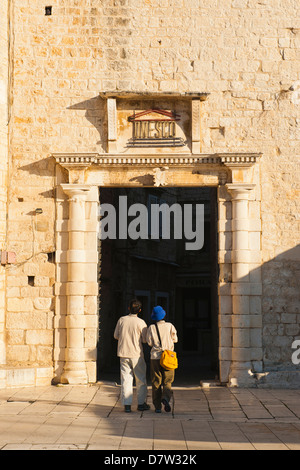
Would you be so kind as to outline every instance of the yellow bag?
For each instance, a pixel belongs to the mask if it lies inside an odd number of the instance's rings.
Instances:
[[[166,370],[174,370],[178,368],[178,360],[176,352],[168,350],[164,350],[162,353],[160,360],[160,365]],[[162,347],[162,343],[157,323],[155,324],[160,344]]]
[[[168,350],[164,350],[161,356],[160,361],[160,365],[166,370],[174,370],[178,368],[178,361],[176,352]]]

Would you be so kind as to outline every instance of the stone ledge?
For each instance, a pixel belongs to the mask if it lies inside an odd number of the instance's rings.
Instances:
[[[300,370],[297,371],[285,370],[281,371],[267,371],[260,373],[255,374],[256,383],[258,388],[291,389],[300,389]]]
[[[236,370],[232,375],[227,385],[229,387],[249,388],[268,389],[300,389],[300,370],[296,371],[289,370],[275,371],[254,372],[245,369],[243,372],[238,374],[238,377],[234,377],[236,376]]]
[[[53,377],[53,367],[19,367],[15,368],[7,366],[0,366],[0,389],[7,388],[18,387],[41,386],[47,386],[51,384]]]
[[[210,93],[204,92],[188,92],[182,93],[169,91],[161,92],[146,92],[148,91],[138,92],[127,91],[123,91],[104,91],[99,93],[99,96],[103,99],[115,98],[124,99],[132,99],[139,100],[146,99],[144,100],[167,99],[190,99],[188,100],[198,99],[205,102]]]

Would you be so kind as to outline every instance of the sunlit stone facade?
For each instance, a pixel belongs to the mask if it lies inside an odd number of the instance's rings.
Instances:
[[[0,238],[2,254],[0,272],[0,387],[20,385],[44,385],[52,382],[85,383],[96,381],[97,345],[99,329],[100,245],[97,234],[100,187],[217,187],[218,267],[217,303],[219,380],[232,386],[299,386],[299,367],[292,362],[292,343],[300,337],[299,263],[300,259],[299,183],[300,99],[300,10],[297,2],[290,0],[130,0],[54,0],[47,5],[39,0],[2,0],[0,7]],[[150,125],[135,124],[143,133],[133,134],[133,121],[148,118]],[[158,110],[163,111],[165,124],[155,124]]]

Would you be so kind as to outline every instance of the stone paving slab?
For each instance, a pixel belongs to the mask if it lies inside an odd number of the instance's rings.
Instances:
[[[300,390],[232,389],[224,387],[203,388],[199,387],[174,387],[174,400],[171,413],[155,414],[153,408],[146,412],[138,412],[135,397],[132,414],[125,414],[120,401],[120,387],[112,383],[99,383],[89,386],[57,386],[10,389],[0,390],[0,450],[97,450],[128,451],[132,450],[157,451],[238,450],[300,450]],[[151,403],[151,390],[149,386],[147,403]]]

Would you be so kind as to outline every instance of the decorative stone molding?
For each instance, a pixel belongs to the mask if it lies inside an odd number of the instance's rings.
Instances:
[[[152,156],[150,155],[137,155],[101,154],[94,153],[88,154],[73,154],[64,153],[62,154],[52,154],[58,164],[70,171],[72,169],[85,170],[91,165],[107,166],[108,165],[129,166],[133,165],[148,166],[170,165],[171,166],[182,167],[198,165],[224,165],[231,169],[246,169],[253,166],[259,161],[262,154],[250,153],[242,154],[237,153],[229,154],[213,154],[159,155]]]
[[[154,186],[157,187],[162,187],[166,185],[166,175],[165,170],[168,170],[168,167],[166,167],[162,169],[160,168],[154,168],[153,172],[154,174],[154,181],[155,179]]]
[[[221,156],[221,160],[224,165],[231,170],[232,183],[246,183],[252,180],[252,176],[249,170],[252,170],[255,165],[261,158],[261,154],[251,154],[237,155],[224,154]]]
[[[221,154],[220,157],[222,163],[227,166],[231,168],[239,168],[237,167],[243,168],[250,167],[257,163],[261,157],[261,153],[255,154],[251,154],[245,153],[247,154]]]
[[[85,171],[91,166],[94,161],[94,157],[98,154],[59,154],[59,157],[56,158],[57,163],[58,163],[64,168],[68,170],[69,176],[69,182],[73,184],[80,184],[84,183],[84,179]]]
[[[201,92],[187,92],[183,93],[173,92],[141,92],[119,91],[113,92],[100,92],[99,95],[102,99],[108,99],[112,98],[117,99],[147,100],[152,99],[150,100],[165,99],[185,99],[187,100],[198,99],[201,101],[206,101],[206,100],[210,94]]]
[[[210,154],[183,154],[161,155],[131,154],[126,155],[114,154],[82,153],[76,154],[70,153],[52,154],[60,166],[68,170],[69,176],[69,183],[78,183],[91,182],[100,186],[115,185],[117,180],[119,186],[125,180],[120,176],[124,171],[124,178],[128,178],[128,172],[131,172],[130,183],[134,187],[134,181],[139,182],[139,178],[144,178],[144,182],[149,181],[149,186],[168,186],[175,184],[184,186],[186,182],[190,181],[192,185],[223,185],[227,183],[243,182],[252,182],[252,169],[259,160],[261,155],[256,153]],[[176,179],[180,170],[186,173],[184,177]],[[144,185],[138,182],[137,186]],[[153,178],[151,184],[151,174]]]
[[[56,159],[57,163],[66,168],[70,167],[68,166],[77,167],[75,166],[82,167],[88,166],[91,164],[95,162],[98,155],[97,153],[61,153],[57,154],[53,154],[53,155]]]

